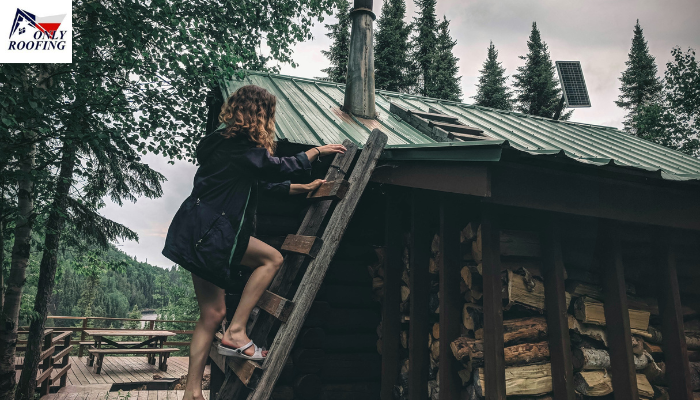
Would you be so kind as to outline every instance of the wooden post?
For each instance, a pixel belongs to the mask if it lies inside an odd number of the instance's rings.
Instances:
[[[565,278],[560,239],[560,226],[559,218],[551,214],[546,217],[544,225],[541,231],[541,249],[543,265],[543,270],[549,351],[551,362],[552,376],[553,382],[553,397],[557,399],[574,400],[575,396],[573,384],[573,370],[567,311],[565,285]]]
[[[400,332],[401,334],[400,318],[402,259],[402,240],[400,196],[396,188],[389,188],[386,197],[385,236],[385,256],[382,313],[382,363],[381,400],[393,400],[393,387],[397,384],[399,370]]]
[[[411,195],[411,206],[410,217],[411,225],[409,253],[410,257],[409,265],[410,271],[409,279],[411,296],[410,301],[409,350],[409,376],[408,380],[409,392],[408,400],[424,400],[427,396],[427,389],[429,358],[428,338],[429,332],[429,311],[428,307],[430,291],[429,263],[430,259],[430,249],[433,233],[431,229],[430,219],[432,206],[428,199],[428,192],[413,188]]]
[[[456,400],[460,399],[461,383],[458,373],[459,367],[450,347],[451,343],[460,336],[461,310],[463,301],[460,292],[460,270],[462,266],[460,248],[460,230],[456,200],[454,195],[442,193],[439,216],[440,250],[439,293],[440,298],[439,309],[439,321],[440,335],[439,354],[440,366],[439,370],[440,396],[441,400]]]
[[[48,395],[50,390],[51,382],[51,376],[48,376],[41,384],[41,395]],[[44,336],[44,342],[41,354],[45,351],[52,347],[53,332]],[[42,367],[42,373],[44,373],[52,367],[53,357],[50,355],[43,360]]]
[[[217,399],[217,395],[223,383],[225,376],[225,372],[219,368],[218,364],[209,357],[210,365],[210,399]]]
[[[70,353],[66,353],[64,357],[62,359],[62,368],[67,366],[70,362]],[[60,378],[60,387],[65,387],[67,383],[67,377],[68,373],[66,371]],[[69,335],[65,337],[64,342],[64,349],[67,348],[71,347],[71,335]]]
[[[84,318],[83,321],[81,334],[80,339],[81,342],[85,341],[86,337],[86,335],[85,331],[87,328],[87,322],[88,322],[87,318]],[[80,359],[83,355],[83,345],[79,343],[79,349],[78,356]]]
[[[484,361],[485,383],[484,392],[486,400],[506,400],[503,318],[500,249],[500,231],[498,217],[492,204],[482,203],[483,207],[481,228],[482,236],[482,253],[483,299],[484,323]]]
[[[662,320],[662,336],[666,367],[666,377],[668,381],[670,399],[687,400],[693,399],[687,348],[684,331],[683,320],[676,267],[676,258],[672,235],[665,231],[656,249],[659,288],[658,295],[659,310]]]
[[[636,371],[633,357],[628,304],[627,303],[626,289],[619,234],[616,223],[606,220],[600,220],[599,231],[599,258],[602,269],[605,305],[604,312],[606,321],[616,321],[606,325],[611,363],[612,382],[616,400],[639,400],[636,376]]]

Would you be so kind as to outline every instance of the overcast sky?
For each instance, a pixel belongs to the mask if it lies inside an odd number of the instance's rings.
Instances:
[[[673,47],[700,49],[700,25],[697,21],[700,11],[700,0],[618,0],[558,1],[546,0],[438,0],[437,13],[440,20],[444,14],[450,21],[452,37],[457,41],[454,51],[459,63],[464,102],[471,103],[479,73],[486,56],[489,41],[493,41],[508,75],[512,75],[523,62],[517,57],[528,53],[526,44],[533,20],[537,22],[543,39],[549,47],[552,60],[577,60],[581,62],[592,105],[590,109],[576,109],[572,117],[574,121],[620,127],[625,113],[613,104],[619,94],[619,79],[630,48],[634,24],[639,19],[651,52],[656,58],[660,75],[664,72]],[[170,166],[162,157],[150,155],[144,161],[169,179],[163,186],[164,196],[157,200],[144,199],[119,207],[108,201],[108,206],[102,211],[105,216],[126,225],[139,234],[140,241],[120,244],[120,249],[142,261],[167,268],[173,264],[160,254],[169,223],[181,203],[190,193],[196,168],[191,164],[180,162]],[[298,67],[282,66],[282,74],[311,78],[322,76],[321,70],[329,65],[320,52],[330,46],[324,25],[317,23],[313,30],[314,40],[295,46],[294,59]],[[412,0],[407,0],[407,20],[413,19],[415,7]],[[374,8],[379,17],[383,0],[375,0]],[[332,17],[323,23],[335,22]]]

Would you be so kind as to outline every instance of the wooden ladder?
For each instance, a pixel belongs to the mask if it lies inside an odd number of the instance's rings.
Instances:
[[[210,350],[210,357],[226,375],[216,399],[240,399],[249,392],[248,400],[265,400],[269,398],[314,300],[331,261],[338,248],[343,235],[387,141],[387,136],[378,129],[374,129],[365,144],[349,179],[344,179],[358,150],[356,145],[347,140],[343,143],[347,150],[344,154],[337,154],[326,175],[326,183],[307,197],[315,201],[310,207],[296,235],[287,235],[281,250],[289,252],[283,264],[269,288],[256,305],[266,313],[256,312],[251,316],[247,329],[250,338],[256,343],[264,343],[277,320],[281,321],[281,325],[273,341],[269,353],[262,366],[257,362],[219,355],[216,348],[221,336],[218,334]],[[287,299],[297,275],[306,265],[306,271],[292,300]],[[327,216],[335,203],[334,209],[321,235],[321,231]]]

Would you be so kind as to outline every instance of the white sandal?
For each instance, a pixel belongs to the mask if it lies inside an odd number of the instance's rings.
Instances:
[[[225,356],[236,357],[254,361],[263,361],[266,357],[262,356],[263,349],[254,344],[252,340],[245,345],[239,348],[234,348],[227,346],[220,342],[217,347],[218,353]],[[254,346],[255,350],[253,356],[249,356],[243,352],[250,347]]]

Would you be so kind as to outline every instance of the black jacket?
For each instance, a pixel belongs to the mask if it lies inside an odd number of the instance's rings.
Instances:
[[[200,166],[195,174],[193,191],[181,205],[170,224],[162,254],[175,263],[222,288],[230,288],[236,278],[232,274],[232,260],[237,243],[247,243],[247,238],[238,237],[243,225],[254,212],[257,206],[258,188],[281,194],[288,194],[290,182],[284,179],[306,178],[310,177],[311,165],[305,153],[301,152],[292,157],[273,157],[266,149],[257,147],[244,134],[228,139],[221,136],[223,126],[202,138],[197,146],[196,155]]]

